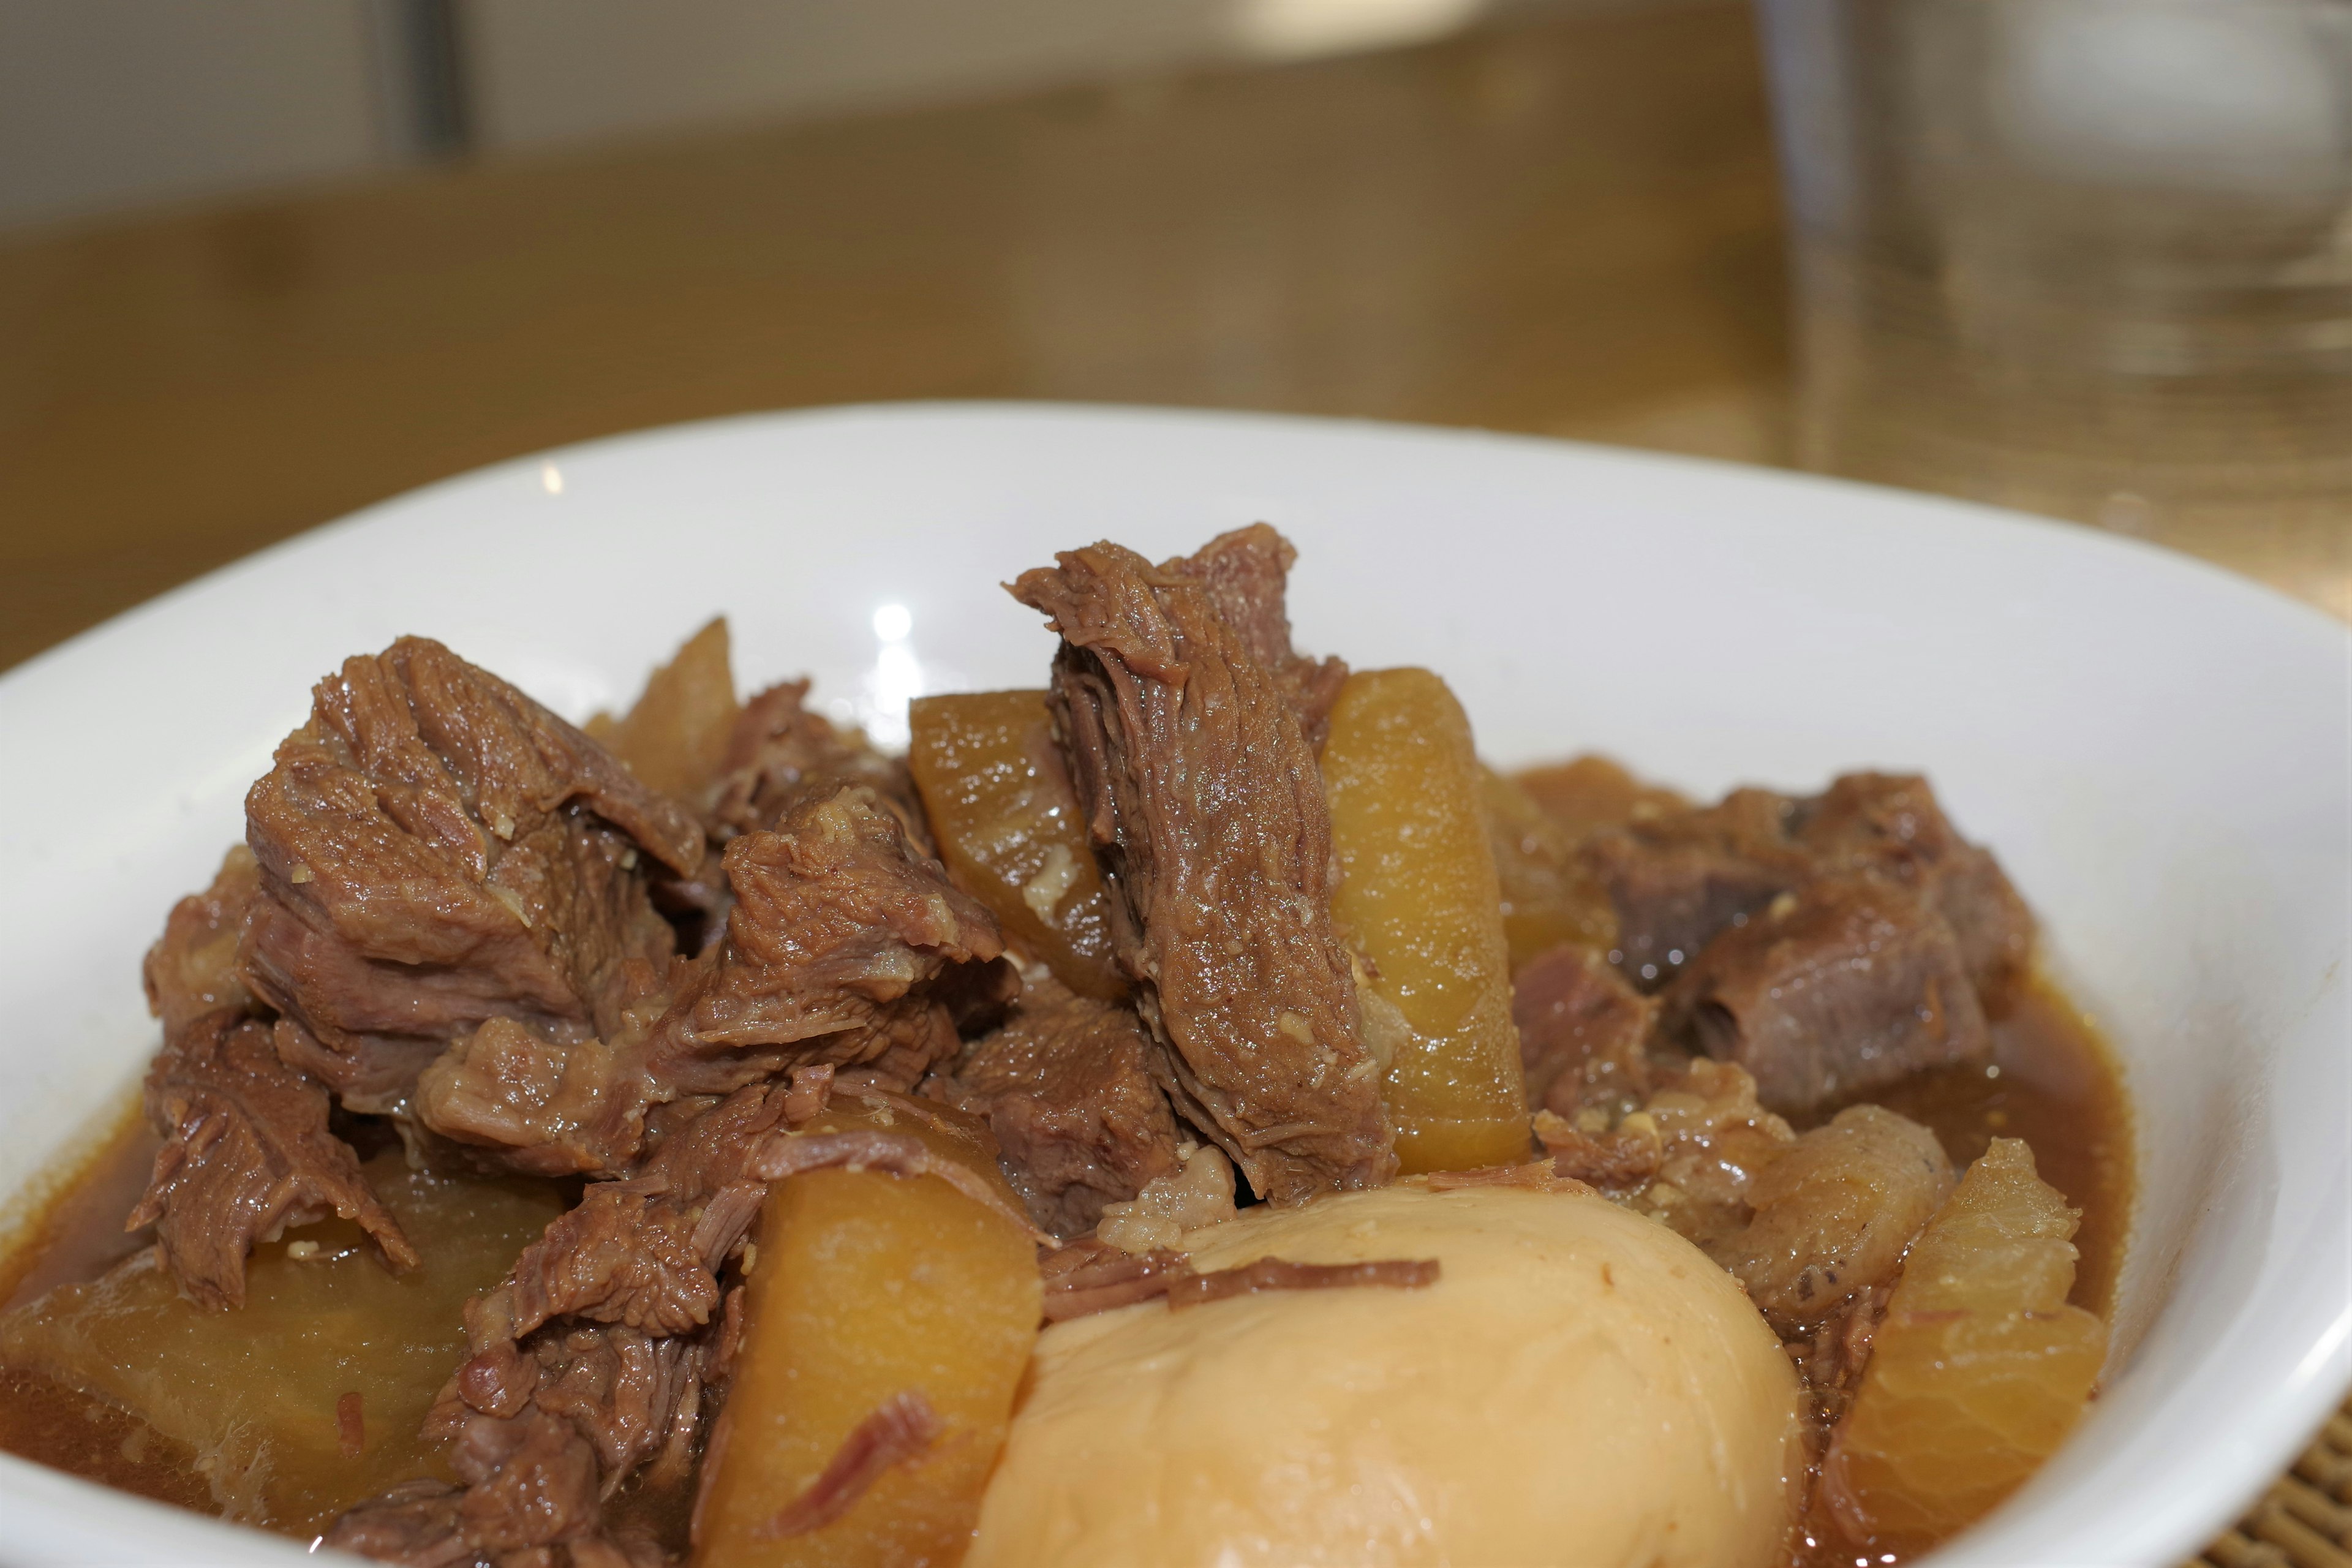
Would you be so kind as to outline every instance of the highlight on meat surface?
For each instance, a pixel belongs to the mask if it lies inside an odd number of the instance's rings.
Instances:
[[[1066,551],[1011,584],[1057,639],[1038,685],[917,700],[903,759],[824,718],[799,679],[739,698],[724,619],[696,631],[626,711],[575,726],[437,642],[407,637],[330,673],[247,797],[246,839],[167,918],[141,974],[160,1027],[139,1135],[109,1153],[47,1250],[0,1261],[0,1447],[155,1496],[409,1568],[702,1568],[1283,1561],[1885,1568],[1981,1519],[2053,1453],[2095,1399],[2132,1179],[2127,1108],[2102,1049],[2034,970],[2035,921],[1990,851],[1964,838],[1922,777],[1853,773],[1808,795],[1749,787],[1701,805],[1594,755],[1511,773],[1481,759],[1470,713],[1436,670],[1349,666],[1296,647],[1285,598],[1296,552],[1262,523],[1159,563],[1108,541]]]

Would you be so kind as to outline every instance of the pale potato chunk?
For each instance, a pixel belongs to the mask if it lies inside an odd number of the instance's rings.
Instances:
[[[761,1222],[751,1265],[741,1359],[705,1462],[707,1475],[695,1524],[695,1562],[706,1568],[909,1568],[961,1560],[1040,1325],[1042,1289],[1029,1232],[934,1174],[908,1177],[851,1166],[790,1176],[773,1188]],[[970,1151],[901,1107],[836,1104],[810,1132],[882,1127],[919,1135],[935,1153],[961,1159]]]
[[[1464,1169],[1519,1162],[1530,1148],[1517,1037],[1511,1013],[1510,963],[1497,875],[1482,814],[1481,773],[1466,718],[1442,679],[1424,669],[1403,668],[1353,673],[1340,690],[1321,761],[1341,878],[1332,898],[1334,921],[1366,962],[1363,997],[1367,1042],[1387,1053],[1383,1091],[1403,1173]]]
[[[1834,1433],[1824,1468],[1822,1490],[1841,1527],[1854,1540],[1902,1550],[1939,1540],[1981,1518],[2019,1486],[2057,1448],[2083,1415],[2105,1355],[2106,1330],[2099,1317],[2066,1302],[2075,1274],[2074,1213],[2057,1191],[2038,1179],[2031,1149],[2021,1140],[1995,1139],[1913,1246],[1874,1342],[1870,1362],[1853,1407]]]

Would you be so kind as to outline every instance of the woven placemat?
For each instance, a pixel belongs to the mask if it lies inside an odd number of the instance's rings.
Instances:
[[[2352,1568],[2352,1400],[2330,1418],[2288,1474],[2276,1482],[2255,1507],[2185,1568]]]

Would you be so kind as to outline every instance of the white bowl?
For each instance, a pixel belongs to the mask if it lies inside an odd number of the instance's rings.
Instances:
[[[1596,748],[1700,795],[1746,780],[1803,787],[1857,765],[1925,768],[1964,829],[1993,846],[2043,918],[2059,968],[2123,1053],[2137,1106],[2141,1187],[2105,1394],[2080,1433],[2023,1494],[1937,1556],[1939,1564],[2168,1564],[2196,1550],[2287,1460],[2352,1381],[2345,959],[2352,918],[2347,631],[2315,613],[2189,560],[2070,527],[1842,483],[1526,439],[1270,417],[1012,405],[915,405],[741,418],[597,443],[486,469],[374,508],[184,587],[0,678],[0,1191],[20,1190],[126,1095],[152,1044],[137,965],[173,898],[203,884],[241,824],[241,797],[323,672],[406,631],[434,635],[572,716],[630,698],[648,668],[711,612],[731,615],[745,682],[799,674],[887,731],[909,689],[1042,684],[1051,637],[994,584],[1067,547],[1109,535],[1158,557],[1251,520],[1275,521],[1301,547],[1293,598],[1301,645],[1367,666],[1425,663],[1454,683],[1491,756],[1516,762]],[[0,1458],[0,1562],[293,1563],[302,1551]]]

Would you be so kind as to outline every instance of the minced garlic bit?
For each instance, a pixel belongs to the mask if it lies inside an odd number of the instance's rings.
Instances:
[[[285,1254],[290,1260],[306,1262],[317,1259],[322,1248],[318,1241],[310,1239],[300,1239],[289,1242]]]
[[[289,880],[291,884],[299,885],[310,883],[314,879],[314,874],[311,868],[306,863],[297,861],[289,871]]]
[[[748,1279],[756,1269],[758,1250],[756,1243],[747,1242],[744,1247],[741,1264],[741,1274]]]
[[[1044,861],[1037,872],[1020,889],[1023,900],[1041,921],[1050,921],[1056,908],[1081,875],[1079,863],[1066,845],[1057,842],[1049,846]]]
[[[1178,1170],[1155,1178],[1132,1200],[1106,1205],[1096,1232],[1097,1239],[1134,1255],[1178,1247],[1184,1233],[1234,1217],[1234,1178],[1232,1165],[1221,1150],[1209,1146],[1194,1146]]]

